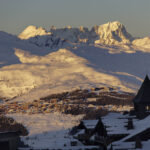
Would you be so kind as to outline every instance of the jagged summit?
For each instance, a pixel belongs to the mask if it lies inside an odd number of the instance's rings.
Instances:
[[[61,28],[57,29],[53,26],[52,26],[50,31],[48,32],[44,29],[41,27],[38,28],[32,25],[27,27],[18,37],[21,39],[27,39],[35,37],[35,36],[50,35],[55,39],[55,38],[59,38],[74,43],[87,43],[106,44],[110,45],[125,44],[129,44],[131,43],[133,39],[131,35],[127,32],[125,26],[119,22],[117,21],[113,21],[115,22],[109,22],[105,24],[97,26],[94,26],[90,31],[88,28],[81,26],[78,28],[73,28],[70,26],[66,26],[65,28]],[[41,45],[45,45],[44,43]],[[47,41],[46,37],[45,40]],[[39,45],[38,43],[35,44]]]
[[[117,21],[113,21],[115,22],[109,22],[105,24],[99,26],[95,26],[93,30],[95,30],[96,34],[99,35],[99,39],[94,42],[96,43],[107,44],[111,45],[109,44],[130,44],[133,38],[132,37],[126,30],[125,26],[119,22]]]
[[[50,31],[54,37],[58,37],[62,39],[64,39],[71,42],[76,43],[81,43],[79,42],[86,43],[88,41],[92,40],[93,39],[88,29],[89,28],[82,27],[82,26],[78,28],[73,28],[70,26],[68,26],[64,28],[55,29],[51,29],[51,31]]]
[[[46,31],[46,30],[41,27],[37,28],[36,26],[31,25],[26,28],[25,29],[21,34],[20,33],[18,37],[21,39],[28,39],[32,37],[34,37],[40,35],[40,36],[45,35],[50,35],[51,33]]]

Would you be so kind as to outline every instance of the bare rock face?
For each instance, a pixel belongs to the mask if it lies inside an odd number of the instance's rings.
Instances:
[[[72,28],[71,26],[67,26],[67,27],[57,29],[55,28],[51,28],[51,31],[50,31],[54,37],[58,37],[62,39],[64,39],[73,43],[86,43],[90,41],[92,37],[88,29],[89,28],[86,28],[82,26],[81,26],[78,28]]]
[[[97,35],[99,36],[98,40],[95,41],[95,43],[106,44],[110,45],[112,44],[116,45],[117,44],[130,44],[133,38],[132,37],[126,30],[125,26],[119,22],[117,21],[113,22],[109,22],[105,24],[99,26],[95,26],[92,30],[94,30]]]

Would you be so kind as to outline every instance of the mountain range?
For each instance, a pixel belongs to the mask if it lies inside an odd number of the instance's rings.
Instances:
[[[51,94],[81,88],[85,88],[89,89],[92,87],[96,87],[107,86],[115,88],[117,91],[134,92],[136,91],[144,76],[150,72],[149,68],[150,64],[149,58],[150,54],[150,37],[138,38],[134,37],[129,33],[127,31],[124,25],[117,21],[114,22],[109,22],[102,25],[92,27],[91,30],[85,27],[73,28],[69,26],[57,29],[53,25],[49,31],[47,31],[41,27],[29,26],[22,32],[18,36],[12,35],[2,31],[0,33],[0,97],[11,98],[15,100],[33,100]]]

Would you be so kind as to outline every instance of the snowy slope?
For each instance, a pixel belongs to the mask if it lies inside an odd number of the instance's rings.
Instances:
[[[140,38],[133,40],[132,45],[137,47],[137,49],[141,49],[141,51],[146,52],[150,52],[150,37],[143,37],[145,38]]]
[[[42,92],[40,92],[44,94],[43,89],[46,85],[46,91],[49,95],[53,89],[58,89],[54,92],[58,92],[59,86],[61,87],[61,91],[76,88],[82,87],[87,88],[93,86],[99,85],[103,86],[105,85],[110,86],[114,86],[120,88],[120,90],[124,90],[128,91],[131,89],[126,88],[122,82],[117,78],[111,75],[101,72],[97,72],[94,68],[87,66],[88,61],[74,54],[68,50],[64,49],[60,49],[59,51],[51,53],[47,55],[43,56],[32,55],[28,52],[22,50],[16,49],[15,54],[20,59],[21,64],[16,64],[4,67],[0,69],[0,77],[1,81],[0,94],[4,97],[11,97],[18,96],[22,94],[26,93],[34,89],[36,90],[42,86]],[[40,96],[45,96],[43,95],[37,95]],[[35,98],[40,98],[39,96]],[[38,94],[40,93],[38,90]]]
[[[27,41],[20,40],[20,39],[15,36],[12,35],[5,32],[0,31],[0,67],[11,64],[15,64],[20,62],[18,58],[14,53],[15,52],[14,48],[26,49],[34,54],[34,53],[40,55],[44,55],[48,53],[46,48],[40,48],[40,47],[30,43]]]
[[[76,140],[72,138],[74,137],[68,135],[70,129],[74,126],[78,124],[80,119],[82,119],[83,116],[82,115],[78,116],[67,115],[56,113],[52,113],[48,114],[37,114],[33,115],[25,114],[26,115],[20,114],[10,114],[9,116],[13,117],[16,121],[25,125],[29,131],[29,135],[25,137],[21,137],[21,140],[27,145],[31,147],[29,148],[40,149],[65,149],[65,148],[69,149],[69,148],[73,149],[70,144],[71,141],[75,141]],[[76,149],[79,148],[85,148],[79,141],[78,144],[79,147],[75,147]],[[67,146],[65,147],[64,148],[64,143]]]
[[[51,93],[56,93],[79,88],[88,88],[98,86],[115,86],[118,90],[129,91],[133,91],[137,89],[145,75],[150,73],[148,66],[150,66],[149,55],[150,55],[149,42],[149,38],[139,39],[135,39],[129,34],[121,23],[117,22],[112,22],[100,26],[96,26],[90,30],[84,27],[76,28],[71,28],[70,26],[60,29],[52,28],[49,32],[42,28],[38,28],[34,26],[30,26],[23,31],[19,36],[21,38],[27,40],[22,40],[14,36],[0,31],[0,83],[1,83],[0,92],[1,97],[11,97],[22,96],[17,99],[28,100],[38,99]],[[100,41],[96,45],[95,43],[96,39]]]

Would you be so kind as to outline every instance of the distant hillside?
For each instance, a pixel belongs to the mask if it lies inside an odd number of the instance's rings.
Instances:
[[[110,22],[103,25],[93,27],[91,30],[85,27],[73,28],[69,26],[63,28],[57,29],[54,27],[47,31],[41,27],[29,26],[17,37],[4,32],[0,32],[0,85],[0,97],[4,97],[8,98],[17,97],[24,100],[32,100],[47,96],[48,93],[51,94],[77,89],[88,89],[92,87],[107,86],[105,87],[111,86],[115,88],[119,91],[124,91],[135,92],[145,75],[150,73],[148,66],[150,66],[149,55],[150,50],[149,45],[150,41],[149,37],[141,39],[133,37],[127,31],[124,25],[116,21],[114,22]]]

